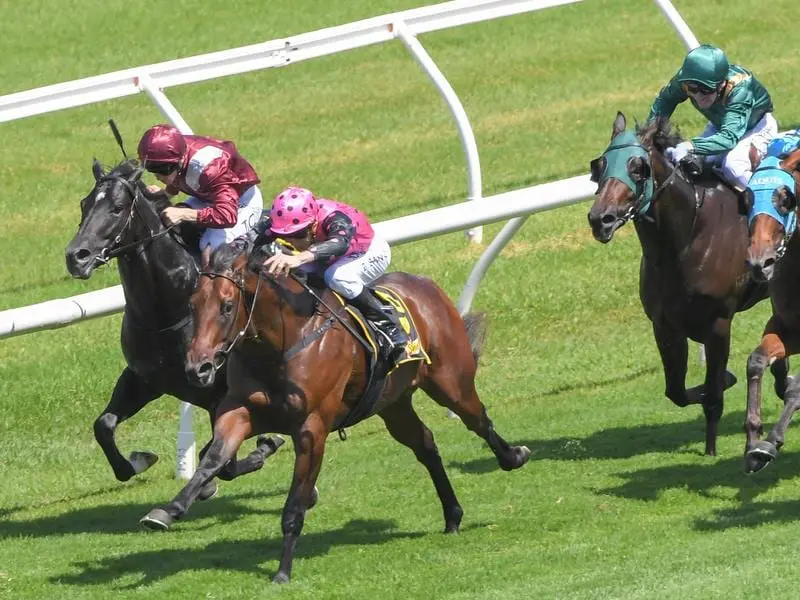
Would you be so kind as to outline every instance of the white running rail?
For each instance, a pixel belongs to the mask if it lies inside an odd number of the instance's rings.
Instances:
[[[257,44],[134,68],[11,94],[0,97],[0,123],[144,92],[159,108],[167,119],[186,134],[192,130],[162,90],[170,87],[263,69],[277,67],[399,38],[438,89],[455,120],[467,164],[468,203],[463,203],[375,224],[391,243],[398,244],[468,228],[467,235],[474,243],[482,240],[482,224],[513,217],[482,255],[469,277],[458,301],[462,314],[468,311],[482,279],[492,262],[531,213],[577,202],[591,195],[595,189],[586,175],[487,197],[491,202],[473,202],[482,199],[481,171],[475,137],[463,106],[449,83],[416,37],[422,33],[578,2],[583,0],[457,0],[431,6],[385,15],[348,24]],[[64,326],[82,320],[118,312],[125,306],[121,285],[107,289],[0,312],[0,338]],[[176,475],[187,480],[194,471],[195,449],[190,406],[182,403]],[[698,45],[697,40],[670,0],[654,0],[689,50]]]

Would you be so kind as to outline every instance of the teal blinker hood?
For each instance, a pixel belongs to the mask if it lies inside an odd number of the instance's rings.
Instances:
[[[605,161],[603,171],[598,180],[599,185],[609,178],[614,178],[624,183],[631,191],[636,198],[635,210],[637,215],[644,215],[649,210],[653,196],[654,184],[652,176],[647,177],[644,181],[636,182],[632,179],[628,169],[629,161],[633,158],[638,157],[643,159],[645,163],[649,165],[649,155],[633,131],[625,130],[614,137],[603,154]]]

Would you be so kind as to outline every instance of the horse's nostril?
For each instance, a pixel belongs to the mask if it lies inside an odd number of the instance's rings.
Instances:
[[[609,213],[607,213],[602,216],[601,222],[605,225],[609,225],[613,224],[616,220],[618,218],[614,215]]]
[[[215,370],[215,366],[210,361],[206,361],[201,364],[197,370],[199,376],[205,378],[211,374]]]
[[[775,262],[774,256],[769,258],[765,259],[763,263],[762,268],[767,269],[773,266]]]
[[[81,261],[85,261],[90,257],[91,253],[88,249],[80,248],[72,254],[77,260]]]

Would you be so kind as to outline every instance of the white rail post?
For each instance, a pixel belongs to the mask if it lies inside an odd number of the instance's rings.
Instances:
[[[450,84],[436,64],[404,21],[398,20],[388,26],[394,35],[402,41],[437,88],[447,104],[456,123],[467,162],[468,188],[468,200],[482,200],[482,182],[479,156],[475,137],[468,118],[461,102]],[[481,243],[483,236],[483,229],[481,225],[467,230],[466,234],[472,243]]]
[[[671,2],[670,0],[654,0],[673,27],[681,38],[688,50],[691,50],[699,46],[699,42],[686,22]]]
[[[180,402],[179,412],[180,416],[176,453],[176,478],[187,480],[192,477],[196,468],[196,442],[193,430],[192,405],[185,402]],[[168,120],[184,134],[191,135],[192,130],[179,112],[163,92],[147,73],[139,74],[133,82],[141,89],[147,93]]]

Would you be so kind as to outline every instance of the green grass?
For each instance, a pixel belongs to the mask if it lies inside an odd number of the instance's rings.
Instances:
[[[704,423],[698,408],[678,409],[665,400],[659,358],[637,295],[639,246],[632,229],[624,228],[608,247],[593,242],[586,223],[587,203],[533,216],[487,274],[474,305],[490,315],[490,329],[478,382],[483,399],[502,435],[533,450],[531,462],[519,472],[501,473],[484,444],[420,393],[415,406],[432,430],[465,513],[461,535],[443,537],[441,509],[424,469],[389,437],[376,419],[353,428],[346,443],[332,435],[320,479],[321,503],[308,515],[289,587],[271,586],[280,552],[280,513],[291,476],[291,453],[283,449],[260,473],[221,486],[220,497],[196,507],[164,536],[139,531],[137,519],[180,489],[173,475],[178,415],[172,398],[155,402],[117,432],[120,448],[155,450],[163,460],[135,481],[117,484],[93,438],[91,423],[103,408],[124,362],[118,347],[120,315],[1,341],[0,354],[0,598],[435,598],[606,599],[795,597],[800,457],[790,430],[786,450],[769,470],[749,479],[742,474],[745,363],[770,310],[763,304],[735,319],[730,367],[741,380],[728,394],[716,459],[702,456]],[[267,197],[293,182],[358,205],[378,221],[462,201],[466,195],[465,165],[456,130],[440,96],[398,41],[276,69],[166,90],[195,131],[233,139],[260,172]],[[584,173],[606,145],[617,109],[642,120],[657,89],[679,66],[684,49],[653,2],[594,1],[423,35],[421,41],[459,93],[476,132],[486,195]],[[220,3],[88,0],[0,2],[0,94],[76,78],[290,35],[425,4],[377,0]],[[105,120],[114,115],[130,147],[161,114],[143,95],[2,124],[0,160],[0,310],[117,284],[116,269],[104,269],[86,283],[67,277],[62,253],[78,222],[78,202],[91,186],[91,158],[114,164],[120,156]],[[800,62],[790,48],[795,3],[778,0],[762,7],[743,0],[676,3],[700,40],[719,44],[769,86],[782,128],[800,124]],[[396,247],[392,267],[430,275],[456,299],[482,248],[469,247],[460,233]],[[702,128],[700,114],[681,106],[674,118],[688,135]],[[774,422],[780,408],[770,391],[764,399],[765,422]],[[699,383],[703,372],[692,353],[690,383]],[[208,426],[198,414],[195,427],[202,444]],[[488,243],[500,224],[485,227]]]

